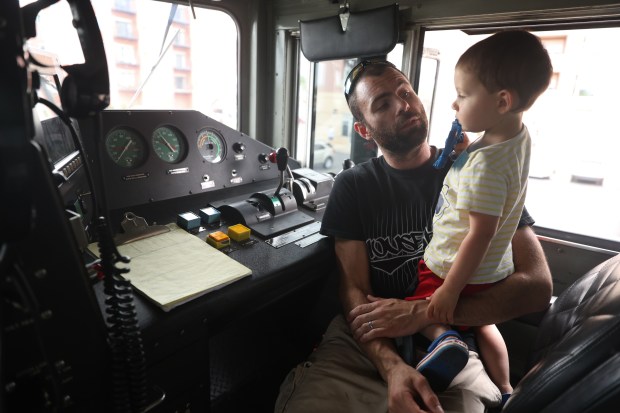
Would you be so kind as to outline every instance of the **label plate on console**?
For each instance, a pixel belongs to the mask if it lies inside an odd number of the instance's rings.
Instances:
[[[318,233],[320,229],[321,223],[317,221],[313,223],[283,234],[264,241],[275,248],[279,248],[311,236]]]

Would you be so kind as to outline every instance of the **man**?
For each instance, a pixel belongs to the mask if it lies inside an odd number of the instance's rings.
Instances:
[[[412,358],[407,349],[406,338],[432,323],[426,316],[427,301],[404,301],[417,288],[417,265],[432,232],[432,219],[446,170],[436,170],[432,165],[439,151],[427,143],[428,122],[423,106],[405,75],[387,61],[363,61],[351,71],[345,84],[345,96],[355,120],[354,129],[363,138],[376,143],[384,155],[344,171],[337,177],[324,217],[321,232],[334,237],[336,257],[341,276],[340,295],[346,320],[339,315],[332,321],[320,345],[307,362],[292,371],[282,385],[275,412],[376,412],[407,413],[423,411],[440,412],[445,410],[464,412],[484,411],[486,405],[497,405],[501,398],[499,391],[488,378],[476,353],[471,351],[467,366],[454,380],[450,388],[438,395],[433,392],[425,378],[411,366]],[[472,326],[498,323],[547,307],[551,293],[551,278],[542,249],[530,227],[524,224],[517,231],[512,242],[516,272],[504,281],[486,291],[459,300],[455,313],[455,324]],[[523,300],[522,290],[532,294],[531,299]],[[523,222],[532,223],[526,212]]]

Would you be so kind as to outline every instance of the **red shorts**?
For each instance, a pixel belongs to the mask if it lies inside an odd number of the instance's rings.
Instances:
[[[419,282],[413,296],[404,298],[409,301],[424,299],[430,296],[443,284],[444,280],[433,273],[425,264],[424,260],[420,260],[418,266],[418,278]],[[475,293],[492,287],[495,283],[491,283],[487,284],[469,284],[462,290],[461,295],[471,295]]]

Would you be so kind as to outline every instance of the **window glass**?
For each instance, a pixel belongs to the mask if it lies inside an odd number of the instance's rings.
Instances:
[[[524,115],[524,122],[532,136],[532,153],[526,207],[535,219],[537,226],[620,242],[620,216],[614,212],[620,200],[620,177],[613,158],[620,150],[620,138],[616,130],[616,100],[620,93],[620,84],[617,80],[617,68],[620,62],[620,56],[608,47],[616,40],[620,41],[620,28],[601,28],[597,29],[533,32],[541,38],[552,59],[554,73],[549,88]],[[489,35],[468,35],[458,30],[430,31],[425,34],[425,50],[434,50],[436,63],[431,64],[429,56],[422,66],[420,94],[431,119],[429,138],[431,144],[442,147],[454,117],[451,105],[456,96],[453,80],[455,62],[468,46]],[[436,86],[434,81],[436,68],[439,67]]]
[[[167,29],[172,5],[168,3],[149,0],[92,0],[104,43],[108,62],[110,82],[110,109],[195,109],[233,128],[238,129],[238,83],[237,56],[238,34],[236,24],[228,14],[219,11],[195,7],[196,20],[187,5],[178,5],[170,25]],[[84,62],[76,30],[71,26],[72,16],[67,2],[59,2],[41,11],[37,18],[37,37],[28,40],[28,47],[34,50],[42,50],[56,54],[62,66]],[[29,0],[21,0],[21,6],[33,2]]]
[[[300,66],[300,81],[298,129],[298,142],[303,142],[304,135],[299,134],[307,134],[309,122],[315,126],[310,132],[314,134],[314,147],[310,149],[313,155],[310,167],[318,171],[335,173],[340,172],[344,159],[352,159],[357,162],[376,154],[376,147],[367,148],[368,143],[362,140],[353,129],[354,120],[344,97],[344,82],[349,72],[358,61],[355,59],[326,61],[312,64],[305,59],[302,54]],[[402,65],[402,44],[397,44],[393,51],[388,54],[388,59],[398,67]],[[312,101],[309,97],[313,90],[315,94],[313,108],[309,106]],[[309,68],[313,65],[314,71]]]

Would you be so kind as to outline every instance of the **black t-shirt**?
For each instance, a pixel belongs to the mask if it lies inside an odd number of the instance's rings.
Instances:
[[[433,217],[443,180],[450,166],[450,162],[444,169],[438,170],[432,166],[435,159],[431,158],[426,164],[411,170],[398,170],[390,167],[382,156],[359,164],[340,173],[336,178],[324,215],[321,228],[322,234],[339,238],[364,241],[368,249],[373,293],[379,297],[402,298],[412,295],[417,286],[417,266],[432,235],[432,227]],[[533,224],[525,209],[520,224]]]

